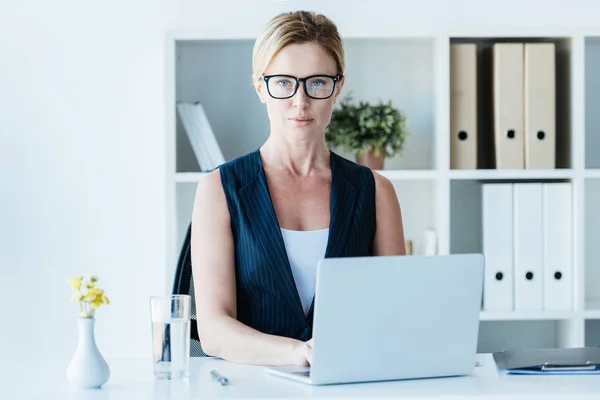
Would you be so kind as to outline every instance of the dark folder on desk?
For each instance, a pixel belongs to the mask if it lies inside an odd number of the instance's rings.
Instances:
[[[600,347],[583,347],[579,348],[545,349],[510,350],[493,353],[493,357],[500,371],[509,374],[539,374],[543,375],[558,374],[600,374]]]

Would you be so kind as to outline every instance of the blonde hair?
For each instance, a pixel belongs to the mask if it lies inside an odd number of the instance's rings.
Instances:
[[[345,59],[342,39],[335,24],[327,16],[309,11],[295,11],[278,14],[270,20],[265,30],[255,43],[253,50],[253,78],[258,79],[263,75],[267,67],[277,52],[286,46],[292,44],[300,44],[308,42],[316,42],[334,58],[338,69],[337,73],[343,75],[345,64]]]

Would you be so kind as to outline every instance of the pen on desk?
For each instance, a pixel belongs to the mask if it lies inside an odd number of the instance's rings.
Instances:
[[[229,382],[227,378],[223,376],[215,370],[214,369],[210,371],[210,372],[213,379],[219,381],[222,386],[228,385]]]

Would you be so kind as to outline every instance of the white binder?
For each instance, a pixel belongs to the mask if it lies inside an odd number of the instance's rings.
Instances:
[[[552,183],[544,184],[543,191],[543,213],[544,233],[543,237],[544,293],[543,300],[544,309],[551,310],[569,310],[573,309],[572,288],[572,244],[573,238],[572,217],[572,188],[571,183]]]
[[[504,183],[496,184],[482,184],[482,195],[483,249],[485,260],[483,310],[506,311],[513,311],[513,196],[512,184]]]
[[[495,43],[493,47],[492,59],[493,83],[493,113],[494,135],[494,149],[496,160],[496,169],[524,169],[523,107],[523,43]]]
[[[477,51],[476,44],[470,43],[452,44],[450,48],[450,90],[451,94],[450,107],[450,123],[451,169],[477,169]]]
[[[525,169],[555,169],[556,137],[556,93],[555,82],[556,78],[555,63],[555,45],[551,43],[526,43],[524,50],[524,115]]]
[[[515,310],[543,310],[543,269],[542,256],[543,252],[542,197],[542,183],[522,183],[514,185],[514,278]]]
[[[183,126],[185,130],[200,167],[201,171],[210,171],[216,168],[225,162],[223,154],[219,146],[202,104],[198,102],[193,103],[189,102],[178,102],[177,107],[181,120]]]

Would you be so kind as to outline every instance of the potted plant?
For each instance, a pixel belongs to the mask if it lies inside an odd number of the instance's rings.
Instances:
[[[372,169],[381,170],[384,164],[384,159],[392,157],[403,149],[408,133],[406,122],[406,114],[393,106],[391,100],[384,102],[380,100],[374,104],[362,101],[356,104],[350,96],[346,96],[340,103],[339,107],[334,109],[330,122],[325,131],[325,139],[329,146],[340,147],[346,151],[355,154],[357,162]]]

